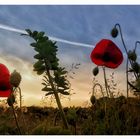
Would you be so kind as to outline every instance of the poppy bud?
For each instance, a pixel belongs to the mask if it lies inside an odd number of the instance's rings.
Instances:
[[[96,98],[93,94],[90,98],[90,100],[92,104],[93,105],[94,105],[96,101]]]
[[[140,69],[140,67],[138,63],[136,62],[135,61],[132,65],[133,70],[137,73],[139,73]]]
[[[136,61],[137,57],[136,53],[134,52],[136,51],[133,51],[129,50],[128,54],[128,58],[133,61]]]
[[[137,79],[135,85],[135,86],[138,90],[139,92],[140,90],[140,79]]]
[[[7,98],[7,102],[9,106],[12,106],[15,102],[15,96],[12,94]]]
[[[10,77],[10,81],[11,85],[15,86],[13,87],[18,87],[21,81],[21,77],[20,73],[19,73],[15,70],[14,70]]]
[[[113,36],[114,38],[117,37],[118,33],[118,30],[115,26],[111,31],[112,38]]]
[[[95,76],[99,73],[99,69],[98,66],[94,68],[93,71],[93,75]]]

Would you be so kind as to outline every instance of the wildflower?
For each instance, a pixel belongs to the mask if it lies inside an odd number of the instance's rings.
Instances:
[[[117,47],[115,43],[108,39],[102,39],[101,41],[97,43],[90,56],[92,61],[93,62],[97,65],[100,66],[104,66],[109,68],[113,68],[113,69],[118,67],[122,62],[123,61],[123,57],[122,53],[118,47]]]
[[[9,81],[10,77],[10,73],[8,69],[5,65],[0,63],[0,97],[9,97],[12,92],[11,87],[12,87]]]

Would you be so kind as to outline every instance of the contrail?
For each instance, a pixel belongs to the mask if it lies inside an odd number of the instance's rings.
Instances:
[[[89,44],[87,44],[76,42],[70,41],[63,39],[55,37],[49,36],[49,37],[51,40],[59,42],[68,44],[76,46],[79,46],[80,48],[80,46],[88,48],[94,48],[94,46]],[[1,24],[0,25],[0,29],[1,29],[14,32],[23,34],[27,34],[27,32],[23,30],[19,29],[9,26]]]

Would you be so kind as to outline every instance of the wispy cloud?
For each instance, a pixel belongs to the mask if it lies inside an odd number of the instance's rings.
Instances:
[[[56,41],[63,43],[69,44],[73,46],[78,46],[90,48],[93,48],[93,45],[86,44],[72,41],[70,41],[63,39],[55,37],[49,36],[50,39]],[[19,29],[9,26],[1,24],[0,23],[0,28],[5,30],[14,32],[22,34],[26,34],[26,31]]]

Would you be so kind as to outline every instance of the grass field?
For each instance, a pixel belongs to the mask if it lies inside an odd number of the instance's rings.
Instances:
[[[61,117],[57,108],[45,107],[44,108],[40,107],[30,106],[32,107],[24,107],[21,112],[20,108],[15,108],[17,117],[21,131],[22,135],[136,135],[140,134],[140,100],[136,98],[129,98],[127,99],[123,96],[116,98],[101,98],[97,100],[94,106],[89,106],[88,108],[74,107],[69,107],[71,108],[65,107],[64,109],[69,125],[69,129],[64,129],[63,124]],[[17,135],[19,134],[14,118],[11,108],[6,108],[0,107],[0,135]]]

